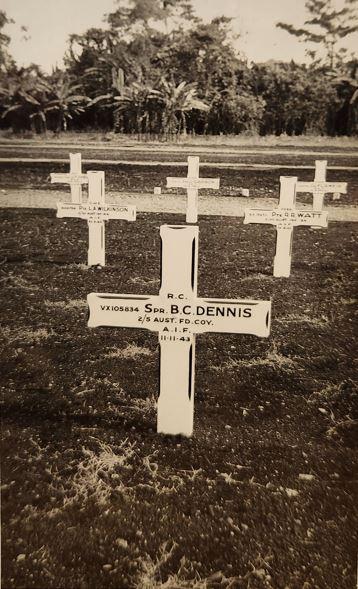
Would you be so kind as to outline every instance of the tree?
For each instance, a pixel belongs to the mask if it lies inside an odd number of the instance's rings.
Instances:
[[[340,65],[346,55],[346,50],[338,47],[341,40],[358,30],[357,21],[357,17],[356,0],[344,0],[344,6],[339,10],[334,9],[333,0],[307,0],[305,4],[307,10],[310,16],[305,22],[303,28],[297,28],[290,24],[279,22],[277,26],[297,37],[306,43],[312,43],[318,45],[323,51],[323,58],[318,57],[317,51],[307,50],[309,56],[332,69]]]
[[[112,13],[107,16],[107,20],[112,30],[118,30],[130,34],[134,27],[138,30],[138,25],[143,29],[148,31],[160,23],[164,23],[167,34],[169,31],[169,20],[177,28],[185,22],[195,21],[195,18],[191,0],[129,0],[128,6],[120,6]],[[117,0],[118,5],[121,0]]]
[[[162,108],[162,132],[168,135],[178,134],[187,132],[187,114],[194,110],[207,112],[211,109],[206,103],[198,99],[197,94],[197,89],[195,84],[191,83],[182,82],[178,85],[172,82],[162,79],[160,86],[160,100]]]
[[[0,91],[3,110],[2,118],[10,118],[11,122],[17,127],[25,127],[29,125],[39,132],[47,131],[47,115],[49,99],[51,90],[50,86],[42,74],[38,66],[33,64],[28,67],[17,69],[7,75],[2,84]]]
[[[14,60],[10,55],[8,51],[8,46],[10,42],[10,37],[3,32],[3,28],[8,24],[14,23],[14,21],[8,17],[4,11],[0,10],[0,72],[6,72],[13,68],[15,64]]]
[[[84,112],[86,104],[90,103],[90,99],[79,92],[82,88],[81,84],[76,84],[64,71],[56,70],[52,75],[49,81],[51,90],[50,97],[45,109],[45,113],[55,113],[57,121],[56,130],[58,133],[62,130],[66,131],[68,126],[68,122],[80,114]]]
[[[339,100],[335,89],[327,77],[324,68],[319,69],[291,62],[290,63],[270,61],[262,64],[255,64],[252,69],[252,86],[254,93],[265,101],[265,107],[260,127],[261,134],[281,134],[298,135],[303,133],[330,134],[335,134],[333,121],[335,112],[339,104]]]
[[[225,93],[212,103],[208,118],[207,126],[211,133],[218,134],[222,133],[227,134],[238,134],[243,132],[258,133],[260,128],[265,109],[265,100],[260,96],[255,96],[250,92],[237,88]]]
[[[346,72],[342,75],[332,75],[331,85],[335,88],[338,101],[334,123],[337,133],[343,135],[358,134],[358,59],[350,61],[346,65]]]

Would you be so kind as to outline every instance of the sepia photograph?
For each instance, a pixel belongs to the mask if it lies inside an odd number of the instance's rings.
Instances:
[[[357,379],[358,129],[358,0],[4,0],[0,9],[0,268],[1,507],[1,589],[358,589],[358,390]]]

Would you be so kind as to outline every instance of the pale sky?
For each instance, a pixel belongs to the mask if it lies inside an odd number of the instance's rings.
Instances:
[[[62,66],[62,60],[67,44],[68,36],[72,33],[83,33],[87,28],[103,26],[103,17],[105,13],[112,12],[116,5],[115,0],[3,0],[2,5],[7,15],[15,20],[15,24],[7,26],[5,31],[11,38],[10,51],[19,66],[26,65],[32,62],[40,65],[49,73],[54,65]],[[233,25],[234,32],[241,34],[236,46],[252,61],[266,61],[270,59],[305,61],[304,45],[291,35],[275,27],[275,23],[279,21],[287,22],[297,26],[302,25],[305,19],[305,0],[192,0],[198,16],[207,21],[216,16],[224,15],[234,18]],[[358,46],[358,35],[352,35],[345,41],[351,52],[356,51]],[[29,27],[27,33],[21,32],[21,26]],[[336,0],[337,7],[341,5],[342,0]],[[26,40],[24,36],[31,37]]]

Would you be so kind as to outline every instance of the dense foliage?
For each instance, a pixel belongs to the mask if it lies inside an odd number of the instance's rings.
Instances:
[[[195,16],[190,0],[118,0],[118,10],[108,15],[105,28],[91,28],[82,35],[71,35],[62,71],[57,69],[50,75],[43,74],[37,65],[19,69],[8,52],[9,37],[1,31],[11,20],[0,10],[0,109],[2,126],[11,127],[16,131],[31,128],[37,131],[96,128],[128,133],[171,136],[181,133],[210,134],[235,134],[244,132],[266,134],[309,134],[349,135],[357,133],[357,81],[358,61],[348,56],[338,43],[357,28],[352,0],[345,0],[345,8],[335,12],[330,1],[308,0],[306,6],[310,17],[302,30],[281,22],[277,25],[308,43],[316,43],[317,51],[307,50],[312,59],[309,65],[272,61],[250,64],[235,48],[230,19],[222,16],[207,24]]]

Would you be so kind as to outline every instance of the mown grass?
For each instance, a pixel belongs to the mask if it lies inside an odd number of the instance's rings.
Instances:
[[[57,143],[107,143],[115,145],[142,145],[146,147],[163,144],[168,145],[178,145],[212,147],[238,147],[242,146],[249,147],[317,147],[352,148],[357,147],[358,142],[356,137],[336,137],[307,135],[303,136],[273,135],[263,136],[248,134],[211,136],[213,135],[201,136],[182,135],[173,139],[163,136],[149,137],[133,135],[126,135],[109,132],[94,131],[80,132],[69,131],[65,133],[56,134],[49,132],[40,136],[30,132],[25,132],[17,135],[10,130],[0,130],[0,140],[28,140],[32,142],[45,143],[49,141]]]

